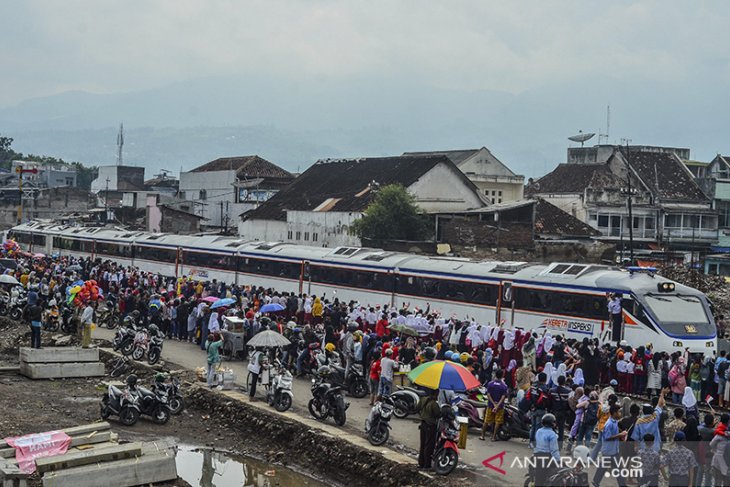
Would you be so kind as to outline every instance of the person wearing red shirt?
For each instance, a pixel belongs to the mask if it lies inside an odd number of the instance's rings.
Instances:
[[[387,327],[389,323],[384,314],[382,316],[381,314],[381,318],[376,324],[375,331],[378,337],[382,338],[383,336],[387,335],[389,331]]]
[[[380,378],[381,368],[381,358],[377,358],[371,365],[369,374],[370,382],[370,405],[373,406],[377,395]]]

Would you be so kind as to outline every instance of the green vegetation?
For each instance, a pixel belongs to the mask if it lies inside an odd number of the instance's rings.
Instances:
[[[90,189],[91,182],[95,179],[97,172],[97,167],[93,166],[86,166],[78,162],[67,162],[61,159],[47,156],[40,156],[31,154],[25,155],[12,149],[13,138],[5,136],[0,134],[0,169],[11,170],[13,160],[18,160],[69,166],[75,168],[77,172],[77,186],[81,189]]]
[[[431,234],[428,217],[420,211],[413,196],[401,185],[394,184],[383,187],[378,190],[374,200],[366,209],[362,218],[353,224],[353,231],[361,238],[384,241],[391,240],[409,240],[414,241],[428,239]]]

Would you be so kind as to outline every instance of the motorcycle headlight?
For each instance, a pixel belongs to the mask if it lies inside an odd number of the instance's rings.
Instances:
[[[316,383],[316,379],[314,377],[313,379],[312,377],[311,381],[314,385]]]

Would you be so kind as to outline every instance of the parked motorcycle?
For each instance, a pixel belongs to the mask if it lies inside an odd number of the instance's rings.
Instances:
[[[127,378],[127,389],[122,390],[113,385],[109,385],[107,391],[102,398],[101,407],[101,418],[108,419],[111,415],[115,415],[119,417],[121,423],[126,426],[132,426],[138,421],[140,414],[140,410],[137,401],[137,396],[130,392],[130,383],[136,384],[136,376],[132,375]]]
[[[133,343],[132,358],[138,361],[142,359],[144,355],[147,350],[150,338],[147,330],[143,328],[136,331]]]
[[[527,414],[518,408],[510,404],[505,404],[505,412],[504,423],[497,434],[499,439],[503,441],[506,441],[513,437],[525,439],[529,439],[531,426],[531,421]]]
[[[345,403],[342,393],[342,387],[334,385],[327,381],[327,377],[330,373],[329,370],[318,371],[318,377],[312,379],[312,399],[308,402],[308,407],[310,414],[317,419],[323,421],[331,415],[338,426],[343,426],[346,421],[346,410],[349,406],[349,403]],[[325,365],[322,369],[329,369]]]
[[[589,479],[587,469],[587,464],[590,453],[587,447],[581,445],[575,448],[573,455],[576,461],[570,466],[560,467],[552,470],[547,476],[546,480],[541,481],[540,485],[545,485],[559,487],[580,487],[589,485]],[[532,487],[536,485],[536,477],[537,473],[534,466],[530,463],[528,471],[525,475],[524,487]]]
[[[330,368],[331,372],[328,380],[333,384],[341,386],[345,390],[352,396],[356,398],[363,398],[368,394],[369,390],[368,382],[364,374],[362,364],[356,363],[350,366],[347,376],[345,376],[346,369],[336,364],[332,364],[325,366]]]
[[[455,402],[458,411],[458,415],[467,418],[469,422],[469,427],[481,428],[483,424],[483,419],[480,413],[480,409],[488,407],[488,403],[476,401],[457,395]]]
[[[403,419],[412,414],[416,414],[418,411],[418,406],[422,393],[420,390],[409,387],[404,387],[398,386],[398,390],[392,393],[391,397],[394,402],[395,408],[393,413],[398,419]]]
[[[154,335],[150,333],[150,338],[147,351],[147,358],[149,365],[154,365],[160,360],[163,343],[163,337],[161,333],[159,333]]]
[[[97,323],[101,326],[105,326],[109,329],[113,329],[117,327],[120,323],[120,317],[116,308],[116,305],[111,301],[107,301],[104,307],[100,307],[97,311]]]
[[[164,424],[168,422],[170,417],[171,412],[169,407],[167,393],[161,389],[154,392],[141,386],[139,386],[131,390],[131,394],[135,394],[138,399],[139,410],[141,414],[150,416],[156,424]]]
[[[283,412],[289,409],[293,402],[293,397],[292,386],[293,376],[281,363],[277,361],[277,373],[271,381],[271,385],[267,393],[267,403],[275,408],[278,412]]]
[[[455,414],[451,406],[445,405],[441,409],[442,414],[437,427],[437,440],[433,455],[433,468],[436,473],[440,475],[448,475],[455,469],[458,464],[459,456],[458,447],[456,443],[459,435],[458,429],[455,420]]]
[[[43,329],[52,332],[57,332],[60,328],[60,323],[61,319],[59,310],[54,301],[51,301],[49,304],[50,308],[44,312],[42,323],[43,323]]]
[[[138,330],[136,328],[132,319],[126,317],[121,326],[116,331],[112,344],[115,351],[120,351],[123,355],[127,356],[131,355],[134,349],[134,339]]]
[[[164,381],[166,378],[164,374],[157,374],[151,390],[157,394],[159,391],[165,393],[168,399],[168,404],[171,414],[175,415],[179,415],[184,408],[184,399],[180,390],[180,379],[174,378],[169,382]]]
[[[23,316],[23,311],[28,303],[27,294],[22,290],[15,288],[11,293],[11,299],[10,299],[8,315],[11,320],[17,321],[21,320]]]
[[[74,314],[73,310],[67,306],[63,306],[61,309],[61,329],[63,333],[70,334],[76,334],[77,328],[78,318]]]
[[[391,427],[389,423],[391,417],[395,409],[395,405],[391,396],[383,396],[380,401],[376,402],[372,408],[370,413],[365,423],[365,431],[369,441],[372,445],[377,446],[384,444],[388,440]]]

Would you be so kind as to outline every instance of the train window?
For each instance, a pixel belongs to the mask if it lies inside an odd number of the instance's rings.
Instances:
[[[552,311],[552,292],[548,291],[528,289],[516,287],[517,288],[513,288],[515,292],[515,304],[517,308],[532,311],[543,311],[548,312]]]
[[[584,296],[571,294],[561,294],[559,297],[558,311],[568,314],[578,316],[583,316],[586,302]]]
[[[134,249],[135,254],[138,258],[143,259],[160,262],[164,262],[174,264],[177,258],[177,249],[176,249],[142,246],[136,245]]]
[[[45,246],[46,242],[46,236],[41,234],[32,234],[32,241],[33,245]]]
[[[189,251],[185,250],[183,254],[183,264],[194,267],[202,267],[225,270],[235,271],[235,264],[232,256],[210,253]]]

